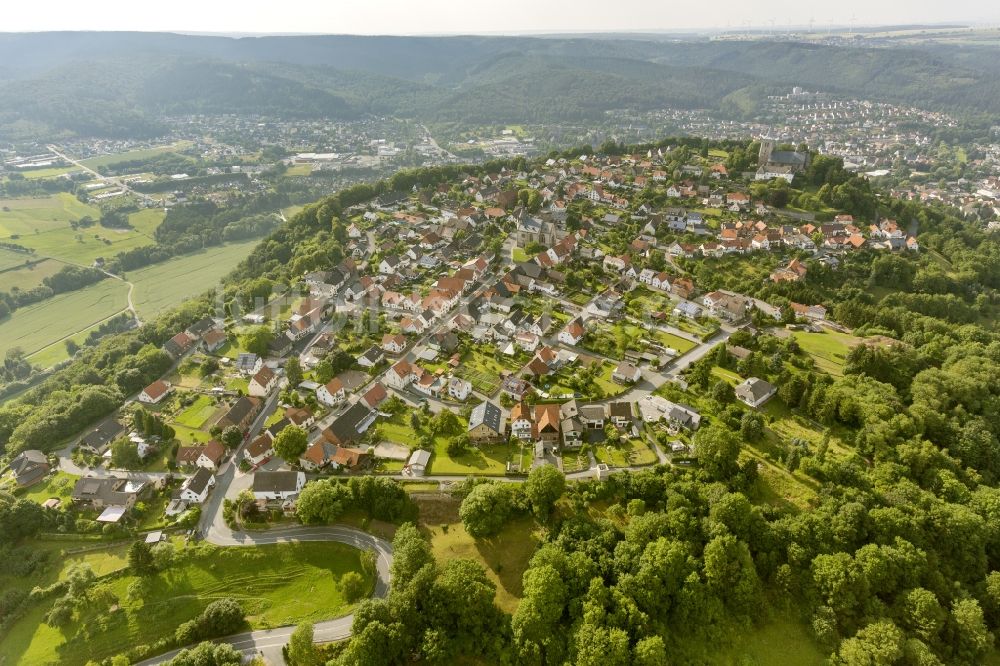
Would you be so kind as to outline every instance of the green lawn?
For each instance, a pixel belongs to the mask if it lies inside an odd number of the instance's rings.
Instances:
[[[65,293],[29,306],[19,309],[0,322],[0,356],[10,348],[19,347],[27,354],[31,354],[95,324],[126,309],[128,286],[118,280],[106,279],[98,283],[76,291]]]
[[[62,502],[67,502],[72,493],[75,482],[79,477],[61,471],[57,471],[41,482],[27,488],[17,491],[18,496],[41,504],[50,498],[59,498]]]
[[[0,284],[3,290],[10,292],[15,288],[26,291],[42,285],[44,278],[53,276],[66,265],[56,260],[46,259],[29,266],[25,266],[0,271]]]
[[[506,370],[511,371],[517,370],[516,363],[508,365],[496,359],[493,354],[474,348],[463,357],[459,366],[456,370],[456,375],[471,382],[476,390],[489,396],[500,388],[500,373]]]
[[[657,463],[657,457],[655,453],[645,441],[638,439],[633,439],[623,444],[612,446],[601,444],[593,447],[593,451],[598,462],[603,462],[612,467],[623,467],[649,465]]]
[[[69,222],[87,216],[97,220],[100,216],[100,209],[81,202],[69,193],[62,192],[46,197],[7,199],[0,199],[0,239],[8,240],[24,245],[29,245],[24,240],[37,233],[69,227]],[[19,235],[22,239],[9,239],[13,235]]]
[[[258,241],[252,240],[212,248],[192,254],[180,256],[167,261],[127,273],[125,277],[135,285],[133,301],[142,318],[151,317],[190,298],[217,287],[220,279],[231,271],[247,256]]]
[[[35,250],[36,255],[54,258],[82,265],[90,265],[98,258],[108,259],[123,251],[151,245],[155,242],[148,236],[130,229],[110,229],[99,226],[94,226],[76,231],[67,226],[36,234],[23,235],[15,242]]]
[[[296,164],[288,167],[285,172],[286,176],[296,177],[309,176],[312,170],[312,166],[308,164]]]
[[[117,599],[118,610],[110,611],[107,605],[92,604],[66,628],[54,629],[41,622],[41,616],[54,600],[45,600],[14,625],[0,646],[0,661],[12,664],[83,664],[90,660],[100,660],[121,652],[131,646],[147,644],[172,633],[178,625],[196,616],[214,599],[233,596],[243,604],[251,628],[264,628],[327,619],[350,610],[340,591],[339,580],[349,571],[361,572],[360,551],[339,543],[306,542],[249,548],[235,547],[223,548],[205,545],[187,549],[182,560],[170,570],[151,577],[148,592],[139,598],[130,598],[128,588],[137,578],[128,575],[109,580],[105,585]],[[374,584],[373,577],[366,575],[369,590]]]
[[[152,236],[156,229],[162,222],[165,219],[166,213],[163,208],[148,208],[129,214],[129,222],[136,231],[147,236]]]
[[[50,178],[61,176],[70,173],[76,173],[82,171],[74,165],[66,165],[40,169],[34,169],[21,172],[24,176],[26,180],[32,180]]]
[[[511,455],[507,443],[480,447],[472,446],[465,453],[453,457],[448,455],[447,448],[449,437],[440,436],[434,439],[434,448],[427,474],[446,474],[465,475],[470,474],[500,476],[506,474],[506,464]],[[419,447],[420,435],[409,426],[409,412],[390,421],[383,421],[378,424],[379,433],[383,439],[412,448]]]
[[[181,425],[194,429],[200,429],[214,415],[218,408],[215,402],[211,397],[204,395],[199,395],[194,402],[174,417],[173,421]]]
[[[843,368],[847,354],[852,347],[859,343],[861,339],[854,336],[833,331],[826,330],[819,333],[800,331],[794,331],[793,335],[803,351],[812,357],[819,369],[832,375],[840,377],[843,373]]]
[[[514,247],[512,251],[512,257],[513,261],[518,262],[523,262],[528,260],[528,256],[524,249],[518,247]]]
[[[191,145],[191,141],[179,141],[175,143],[146,149],[135,150],[123,153],[117,154],[102,155],[81,160],[80,163],[96,171],[99,167],[127,161],[135,161],[147,159],[158,156],[162,154],[184,149]]]
[[[11,268],[22,266],[28,261],[36,259],[28,254],[0,248],[0,270],[5,270]]]

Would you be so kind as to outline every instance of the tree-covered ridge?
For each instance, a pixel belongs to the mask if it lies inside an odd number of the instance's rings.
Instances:
[[[170,35],[90,34],[42,35],[7,35],[0,39],[0,62],[11,62],[6,83],[0,84],[0,127],[20,136],[34,133],[141,137],[161,134],[163,114],[208,113],[245,113],[278,117],[352,119],[367,114],[389,114],[430,122],[556,122],[599,118],[609,109],[705,108],[752,116],[760,95],[793,85],[864,98],[902,102],[955,113],[986,127],[996,122],[1000,85],[986,59],[950,57],[933,48],[856,48],[786,42],[691,41],[486,37],[276,37],[240,39]]]

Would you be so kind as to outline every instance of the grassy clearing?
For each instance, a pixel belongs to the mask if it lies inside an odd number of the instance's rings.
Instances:
[[[761,627],[756,627],[749,631],[733,632],[733,643],[726,648],[713,654],[706,655],[706,663],[718,664],[722,666],[750,664],[757,666],[782,666],[793,663],[797,666],[820,666],[827,663],[827,657],[811,637],[807,626],[791,618],[779,617],[771,620]]]
[[[6,199],[0,199],[0,237],[10,237],[18,234],[23,240],[26,236],[69,226],[69,222],[87,216],[97,220],[100,216],[99,209],[81,202],[69,193],[62,192],[46,197]]]
[[[522,595],[522,577],[530,559],[539,544],[532,519],[526,516],[511,520],[497,536],[491,538],[477,540],[468,535],[457,516],[457,507],[454,522],[427,525],[422,511],[421,520],[423,531],[429,536],[434,554],[439,563],[461,558],[477,561],[484,565],[488,575],[497,585],[496,596],[497,604],[507,612],[514,612]]]
[[[236,267],[259,241],[252,240],[246,242],[230,244],[179,257],[128,273],[126,278],[135,285],[133,301],[141,317],[147,318],[216,287],[220,279]]]
[[[99,660],[123,651],[126,646],[147,644],[172,633],[178,625],[196,616],[213,600],[224,597],[236,597],[244,607],[251,628],[265,628],[311,620],[327,619],[350,609],[341,595],[339,581],[346,572],[361,572],[360,551],[339,543],[306,542],[247,548],[237,547],[221,548],[204,545],[185,550],[179,563],[169,570],[150,578],[149,591],[140,598],[129,598],[128,588],[137,578],[127,575],[110,580],[106,586],[117,597],[120,608],[112,613],[108,608],[88,608],[68,627],[58,630],[41,623],[41,613],[53,603],[47,600],[14,625],[0,647],[0,659],[6,663],[55,664],[83,664],[91,659]],[[370,589],[375,584],[372,576],[363,574]]]
[[[66,265],[64,263],[54,260],[46,259],[32,265],[0,271],[0,284],[4,290],[9,292],[15,288],[26,291],[42,285],[44,278],[53,276]]]
[[[297,164],[288,167],[285,172],[285,176],[296,177],[310,176],[313,167],[309,164]]]
[[[813,358],[818,368],[823,371],[835,376],[842,376],[846,357],[851,348],[861,342],[860,338],[834,331],[826,330],[819,333],[800,331],[795,331],[793,335],[803,351]]]
[[[125,309],[127,304],[128,287],[119,280],[107,279],[98,283],[73,292],[69,292],[17,310],[0,323],[0,355],[5,354],[8,349],[19,347],[29,355],[93,325]]]
[[[172,144],[145,149],[129,151],[124,153],[116,154],[103,155],[85,159],[79,162],[85,166],[96,170],[100,167],[126,161],[135,161],[147,159],[178,150],[183,150],[191,145],[191,141],[179,141]]]
[[[129,222],[134,229],[139,233],[151,237],[160,224],[162,223],[166,216],[166,212],[160,208],[149,208],[129,214]]]

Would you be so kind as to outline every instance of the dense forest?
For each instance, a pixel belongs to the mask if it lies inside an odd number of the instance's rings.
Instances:
[[[273,37],[246,39],[189,36],[82,33],[68,34],[0,35],[0,62],[10,65],[0,72],[0,131],[13,137],[75,135],[146,137],[161,134],[163,115],[193,113],[246,113],[294,118],[354,119],[367,114],[395,115],[430,122],[551,122],[596,119],[609,109],[704,108],[751,117],[762,94],[792,85],[949,111],[984,129],[997,122],[1000,88],[989,58],[951,57],[938,49],[841,47],[783,42],[749,41],[453,37]]]

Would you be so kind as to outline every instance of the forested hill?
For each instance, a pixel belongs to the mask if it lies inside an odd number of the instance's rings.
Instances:
[[[421,119],[479,122],[516,122],[597,119],[608,109],[677,107],[739,110],[724,101],[737,91],[761,94],[770,87],[791,85],[948,110],[986,125],[1000,119],[1000,85],[990,58],[936,50],[851,48],[764,41],[740,42],[578,38],[297,36],[240,38],[130,33],[0,34],[0,134],[16,136],[75,134],[138,136],[157,133],[162,114],[198,112],[217,113],[245,112],[296,117],[355,118],[368,113],[388,113]]]

